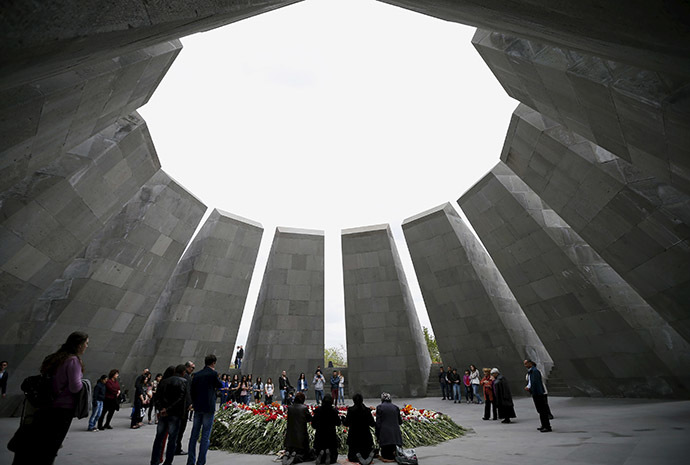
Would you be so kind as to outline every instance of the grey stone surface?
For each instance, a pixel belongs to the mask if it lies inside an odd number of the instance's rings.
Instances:
[[[93,135],[113,124],[120,118],[129,115],[147,102],[181,49],[181,43],[176,40],[158,44],[86,66],[65,70],[53,76],[42,79],[33,78],[14,87],[0,90],[0,181],[0,191],[4,190],[52,162],[60,155],[85,141]]]
[[[147,367],[156,372],[163,372],[166,367],[192,360],[201,368],[205,356],[212,353],[218,356],[217,366],[220,371],[229,366],[261,240],[263,228],[260,224],[219,210],[214,209],[183,255],[131,350],[123,371],[129,374],[138,373]]]
[[[243,372],[252,373],[265,379],[271,377],[277,387],[279,374],[285,370],[294,387],[300,373],[313,373],[317,365],[323,366],[324,342],[324,235],[322,231],[306,230],[280,227],[276,229],[245,348],[245,358],[242,365]]]
[[[488,254],[479,241],[450,204],[445,204],[403,221],[403,229],[429,317],[444,365],[458,368],[461,373],[470,364],[480,367],[498,367],[511,383],[514,392],[521,392],[524,387],[524,368],[518,363],[526,358],[534,360],[547,376],[554,363]]]
[[[74,260],[59,279],[55,280],[30,311],[27,311],[22,334],[43,334],[39,339],[31,340],[30,350],[14,370],[18,380],[35,372],[46,355],[55,351],[71,332],[78,330],[87,332],[90,337],[90,346],[84,358],[86,367],[85,375],[93,379],[113,368],[121,368],[155,304],[205,211],[205,206],[160,169],[119,212],[91,242],[82,254]]]
[[[486,30],[478,30],[473,39],[473,44],[509,95],[580,135],[624,159],[641,170],[690,193],[690,75],[683,78],[604,59],[598,57]]]
[[[162,42],[205,31],[285,6],[301,0],[245,0],[194,2],[176,0],[172,1],[160,1],[134,2],[127,0],[104,0],[90,8],[78,1],[43,0],[35,3],[17,2],[4,5],[0,23],[0,89],[8,85],[33,79],[74,67],[78,63],[90,64]]]
[[[384,390],[396,396],[425,396],[430,364],[430,358],[393,237],[388,225],[374,226],[343,230],[341,238],[342,242],[346,330],[350,393],[358,392],[367,397],[378,397]]]
[[[0,354],[14,366],[18,364],[28,348],[40,338],[43,323],[50,320],[50,312],[39,311],[32,314],[32,308],[43,292],[58,296],[67,289],[52,284],[122,207],[160,167],[158,159],[145,123],[137,113],[122,118],[54,160],[0,195],[0,240],[2,244],[0,256]],[[26,326],[27,317],[35,318],[40,323]]]
[[[647,327],[645,318],[654,322],[651,326],[658,326],[662,323],[635,293],[580,236],[507,167],[501,161],[494,169],[465,194],[458,201],[552,358],[571,390],[577,395],[642,397],[649,396],[687,396],[688,384],[685,374],[672,372],[658,354],[659,348]],[[681,344],[677,364],[687,366],[687,346]],[[672,355],[675,347],[660,352]],[[678,343],[683,343],[682,338],[676,337]]]
[[[687,18],[690,12],[687,2],[650,2],[646,0],[634,0],[627,2],[624,10],[615,2],[590,1],[580,2],[544,2],[540,0],[484,0],[480,2],[473,0],[378,0],[449,21],[466,24],[572,49],[654,70],[663,70],[688,76],[690,72],[690,64],[687,59],[690,54],[690,47],[687,37]]]
[[[538,419],[531,398],[516,396],[514,400],[518,418],[513,424],[503,425],[498,422],[481,420],[483,405],[454,405],[436,398],[394,398],[393,402],[400,406],[410,403],[415,407],[443,412],[469,430],[465,436],[433,446],[415,448],[419,462],[428,465],[479,463],[490,465],[581,465],[586,464],[645,465],[663,463],[669,465],[684,465],[690,452],[690,443],[687,439],[687,419],[690,414],[690,401],[658,401],[623,399],[549,398],[549,404],[556,418],[552,423],[554,431],[548,435],[537,432]],[[73,421],[68,435],[55,461],[55,465],[119,465],[139,462],[150,455],[156,427],[147,425],[135,432],[129,429],[129,407],[125,406],[116,413],[112,423],[114,429],[98,433],[86,432],[86,419]],[[207,463],[218,465],[272,465],[276,456],[264,455],[234,454],[220,450],[209,450]],[[19,418],[1,418],[0,423],[0,437],[9,438],[18,428]],[[11,465],[14,455],[4,447],[0,449],[0,465]],[[376,407],[379,399],[365,399],[365,405]],[[187,427],[184,440],[188,439],[191,428]],[[346,456],[340,455],[339,462],[344,463]],[[176,463],[185,457],[176,457]]]
[[[624,279],[686,340],[690,342],[690,314],[687,309],[690,298],[690,196],[663,182],[533,110],[521,104],[515,112],[501,157],[512,170],[580,235]]]

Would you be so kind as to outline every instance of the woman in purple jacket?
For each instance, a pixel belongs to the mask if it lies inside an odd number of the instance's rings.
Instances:
[[[36,446],[19,451],[15,454],[14,464],[53,464],[58,451],[66,436],[75,413],[77,394],[82,390],[82,383],[83,363],[81,357],[88,346],[89,339],[87,334],[80,332],[73,332],[59,350],[45,358],[41,367],[41,374],[52,377],[54,400],[50,406],[39,410],[35,413],[32,425],[32,433],[36,440]]]

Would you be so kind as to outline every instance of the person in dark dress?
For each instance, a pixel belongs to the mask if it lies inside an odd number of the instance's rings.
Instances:
[[[502,419],[502,423],[511,423],[511,418],[516,418],[511,392],[506,378],[501,374],[497,368],[493,368],[491,371],[491,375],[494,380],[493,386],[494,398],[498,412],[498,417]]]
[[[381,450],[381,456],[383,461],[394,462],[396,446],[402,446],[402,438],[400,426],[402,423],[402,418],[400,414],[400,410],[396,405],[392,403],[390,394],[385,392],[381,396],[381,403],[376,410],[376,434]]]
[[[339,442],[336,431],[336,427],[340,425],[342,421],[337,411],[333,406],[333,396],[325,395],[321,406],[315,409],[312,421],[312,425],[315,430],[314,445],[314,449],[318,456],[316,464],[330,464],[337,463]]]
[[[371,428],[377,425],[371,413],[371,409],[364,405],[362,395],[358,393],[353,396],[354,405],[348,408],[346,417],[343,421],[344,426],[349,427],[347,440],[348,448],[348,459],[350,462],[359,463],[363,465],[369,465],[372,461],[375,455],[373,439],[371,435]]]
[[[313,460],[313,455],[309,446],[309,437],[306,424],[312,421],[312,416],[307,406],[304,405],[305,397],[303,393],[297,393],[294,399],[294,403],[287,408],[287,423],[285,443],[285,448],[287,452],[283,459],[283,465],[289,465],[306,461]]]

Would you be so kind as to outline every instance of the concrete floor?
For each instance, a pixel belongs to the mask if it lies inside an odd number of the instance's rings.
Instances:
[[[433,398],[410,400],[416,408],[426,408],[447,413],[459,424],[473,430],[461,438],[432,447],[417,448],[420,464],[436,465],[467,464],[471,463],[517,465],[523,464],[536,465],[558,463],[562,465],[591,464],[632,465],[645,464],[687,464],[690,460],[690,401],[660,401],[621,399],[550,398],[552,411],[556,418],[552,423],[555,432],[543,434],[537,431],[538,419],[530,398],[516,398],[516,423],[507,425],[492,421],[482,421],[483,406],[452,403]],[[129,430],[128,409],[122,409],[113,421],[114,430],[96,433],[86,432],[86,420],[75,421],[55,463],[59,465],[111,465],[148,464],[155,427],[149,426],[136,430]],[[221,451],[209,451],[208,464],[273,464],[273,457],[231,454]],[[0,433],[4,443],[0,451],[0,465],[10,465],[13,456],[4,446],[18,425],[17,418],[1,418]],[[174,462],[184,465],[187,457],[177,457]],[[396,404],[403,405],[407,401],[394,399]],[[366,405],[376,405],[375,401],[368,401]],[[191,426],[184,436],[187,440]]]

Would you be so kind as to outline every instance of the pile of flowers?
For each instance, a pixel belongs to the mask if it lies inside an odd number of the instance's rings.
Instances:
[[[237,453],[254,454],[273,454],[283,449],[284,438],[287,425],[287,410],[278,402],[268,405],[262,403],[249,405],[226,403],[215,418],[211,436],[211,447]],[[434,445],[461,436],[465,430],[460,426],[454,423],[450,417],[441,413],[423,409],[416,409],[409,404],[400,409],[403,421],[401,428],[404,448]],[[339,454],[347,454],[347,427],[339,426],[337,431],[340,442]],[[339,414],[344,417],[347,413],[347,407],[338,407]],[[310,443],[313,444],[314,430],[309,424]],[[308,405],[312,414],[317,406]],[[376,415],[376,409],[372,407],[372,416]],[[376,442],[373,427],[372,436]]]

